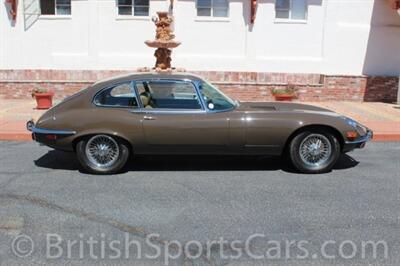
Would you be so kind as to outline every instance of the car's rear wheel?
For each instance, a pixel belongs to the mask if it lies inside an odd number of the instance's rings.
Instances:
[[[91,173],[100,174],[110,174],[118,172],[126,163],[129,157],[129,149],[125,143],[115,138],[108,135],[99,134],[101,135],[95,135],[89,138],[83,139],[78,142],[76,148],[77,156],[80,163],[84,169]]]
[[[310,173],[314,174],[318,173],[322,173],[330,171],[340,156],[340,145],[336,137],[331,132],[322,130],[314,130],[312,131],[305,131],[301,132],[293,138],[290,144],[289,151],[290,158],[295,168],[304,173]]]

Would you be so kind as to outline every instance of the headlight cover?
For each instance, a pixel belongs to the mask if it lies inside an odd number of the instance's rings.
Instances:
[[[344,119],[346,123],[354,128],[360,136],[364,136],[367,132],[367,128],[356,121],[350,118],[343,116],[342,118]]]

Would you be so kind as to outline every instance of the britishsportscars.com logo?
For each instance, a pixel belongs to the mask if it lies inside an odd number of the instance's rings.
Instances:
[[[162,260],[165,265],[169,265],[170,261],[185,258],[191,260],[202,258],[209,260],[216,257],[220,259],[236,260],[245,257],[255,260],[303,259],[324,259],[328,260],[343,259],[380,259],[387,259],[389,255],[389,248],[385,240],[369,240],[361,241],[345,240],[341,241],[327,240],[320,244],[318,248],[307,240],[271,240],[264,234],[253,234],[242,240],[231,240],[220,238],[204,242],[193,240],[182,242],[177,240],[163,241],[158,234],[150,234],[140,241],[129,233],[125,233],[121,239],[113,239],[105,234],[94,236],[79,234],[73,239],[65,238],[61,235],[49,233],[34,241],[30,236],[22,234],[15,237],[10,244],[11,251],[16,257],[28,259],[33,256],[44,256],[47,260],[68,259],[115,260],[136,258],[134,259]]]

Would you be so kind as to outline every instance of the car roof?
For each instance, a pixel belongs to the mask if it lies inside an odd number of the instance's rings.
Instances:
[[[103,88],[115,84],[135,80],[158,79],[158,78],[163,79],[176,79],[180,80],[184,79],[195,80],[203,80],[200,76],[193,74],[185,72],[165,72],[167,73],[159,72],[141,72],[137,73],[130,73],[112,77],[95,82],[92,87],[99,88]]]

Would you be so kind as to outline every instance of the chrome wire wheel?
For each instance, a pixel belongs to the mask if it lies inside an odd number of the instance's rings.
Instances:
[[[88,140],[86,145],[85,152],[88,159],[92,164],[99,168],[106,168],[113,165],[118,159],[120,152],[118,143],[114,139],[109,136],[105,135],[97,135]]]
[[[332,146],[328,138],[321,134],[311,134],[304,138],[300,145],[299,152],[300,158],[304,164],[312,168],[317,168],[327,162],[331,156],[332,152]]]

